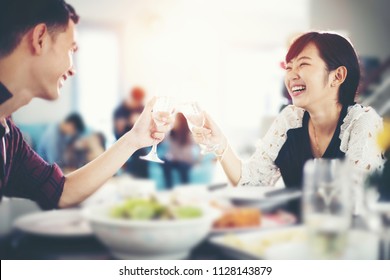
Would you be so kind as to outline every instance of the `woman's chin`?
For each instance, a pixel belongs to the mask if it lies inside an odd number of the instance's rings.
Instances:
[[[298,97],[293,97],[292,100],[293,105],[304,109],[306,108],[308,104],[307,103],[305,99],[301,97],[304,97],[302,96],[296,96]]]
[[[302,102],[298,100],[293,99],[292,102],[294,106],[303,108],[303,102]]]

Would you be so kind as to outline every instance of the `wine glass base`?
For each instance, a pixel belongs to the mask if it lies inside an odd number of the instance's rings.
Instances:
[[[140,156],[139,158],[143,160],[150,161],[158,163],[162,163],[161,164],[165,162],[159,158],[158,157],[157,155],[149,154],[145,156]]]

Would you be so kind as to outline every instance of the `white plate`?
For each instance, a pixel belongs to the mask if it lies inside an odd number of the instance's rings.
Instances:
[[[217,197],[227,199],[235,205],[240,206],[250,206],[263,208],[271,208],[277,205],[284,203],[289,200],[299,198],[301,195],[301,191],[297,191],[274,186],[250,186],[232,187],[230,186],[223,189],[215,191],[213,195]],[[278,193],[274,195],[268,195],[273,192],[278,190]]]
[[[296,220],[295,216],[287,212],[282,212],[274,214],[269,215],[267,214],[263,214],[260,225],[258,226],[247,227],[235,228],[224,228],[212,229],[211,233],[212,235],[232,233],[241,233],[250,231],[254,231],[270,229],[286,226],[294,224]]]
[[[292,227],[288,227],[281,229],[260,230],[255,232],[231,234],[222,235],[210,238],[210,242],[220,248],[227,255],[235,259],[263,259],[265,258],[264,254],[267,248],[274,244],[278,244],[281,240],[280,236],[283,235],[288,234],[292,236],[297,235],[299,238],[299,235],[304,233],[303,227],[297,226]]]
[[[240,200],[247,201],[257,201],[265,198],[266,193],[274,190],[279,189],[279,188],[272,186],[242,186],[236,187],[228,186],[228,187],[218,190],[217,190],[213,193],[217,196],[229,199],[240,201]]]
[[[304,226],[294,226],[281,229],[274,229],[255,232],[211,237],[210,242],[218,247],[222,250],[229,256],[235,259],[259,259],[282,260],[303,260],[312,259],[307,243],[306,230]],[[351,230],[349,233],[347,249],[342,259],[348,259],[346,260],[357,259],[370,260],[378,258],[378,253],[379,238],[374,234],[359,230]]]
[[[351,230],[348,236],[347,247],[341,259],[348,260],[376,260],[379,256],[379,239],[377,235],[363,230]],[[312,259],[308,244],[302,241],[302,242],[281,243],[270,247],[265,251],[264,256],[265,259],[276,260],[303,260]]]
[[[92,235],[92,231],[87,221],[82,217],[79,209],[63,209],[57,210],[46,211],[25,215],[17,219],[14,223],[14,227],[28,233],[38,235],[58,237],[80,237]]]

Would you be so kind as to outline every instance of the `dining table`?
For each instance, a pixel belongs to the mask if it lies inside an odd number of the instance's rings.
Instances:
[[[13,230],[8,236],[0,238],[1,259],[16,260],[28,260],[32,259],[37,260],[113,260],[115,258],[105,246],[93,235],[84,237],[46,237],[25,233],[18,230]],[[192,250],[188,258],[191,260],[224,260],[232,258],[211,244],[206,239]]]
[[[0,258],[3,260],[114,260],[116,259],[110,252],[94,235],[71,237],[56,237],[44,236],[28,233],[18,229],[13,229],[10,233],[5,236],[0,237]],[[205,238],[202,242],[192,249],[187,259],[192,260],[220,260],[243,259],[242,256],[237,257],[231,254],[212,243],[209,238]],[[362,220],[356,216],[353,223],[355,228],[362,228]],[[379,250],[378,259],[383,259],[383,245]],[[299,227],[303,224],[295,224],[294,227]]]
[[[115,257],[106,246],[104,246],[94,234],[60,236],[34,233],[14,226],[7,234],[0,234],[0,256],[2,260],[115,260]],[[218,260],[241,259],[257,259],[249,254],[232,254],[232,250],[225,250],[214,241],[216,236],[211,233],[206,238],[190,251],[187,259],[192,260]],[[291,212],[300,204],[301,194],[295,190],[291,191],[277,190],[266,196],[268,203],[256,205],[254,200],[250,200],[250,207],[259,207],[265,217],[281,211]],[[276,228],[277,230],[286,229],[293,227],[304,227],[299,213],[295,213],[295,220],[284,225],[283,224]],[[353,216],[351,229],[366,230],[365,220],[358,216]],[[244,195],[235,193],[234,200],[237,204],[243,203]],[[377,259],[383,259],[383,243],[378,250]],[[254,234],[263,232],[269,229],[259,229]],[[238,231],[237,236],[248,233]],[[269,205],[269,201],[275,202]]]
[[[92,260],[115,259],[108,249],[98,239],[94,234],[72,235],[60,235],[48,234],[44,232],[33,232],[29,230],[25,230],[15,227],[15,222],[25,217],[32,216],[36,214],[44,213],[34,206],[23,207],[30,212],[22,215],[16,219],[14,217],[14,225],[7,235],[0,235],[0,253],[1,259],[20,260],[34,259],[41,260],[76,260],[81,259]],[[195,260],[218,260],[235,259],[210,241],[212,233],[199,244],[191,250],[188,259]],[[267,213],[271,214],[275,211],[279,210],[287,205],[282,202],[286,200],[281,199],[272,204],[264,204],[258,205],[254,204],[255,200],[251,200],[252,204],[249,207],[258,207],[262,209],[263,214]],[[237,199],[237,203],[243,202],[246,198],[240,194]],[[21,203],[17,200],[13,202]],[[42,216],[46,218],[51,216]],[[279,194],[278,190],[275,194]],[[293,222],[289,222],[290,226]],[[297,222],[295,219],[293,223]]]

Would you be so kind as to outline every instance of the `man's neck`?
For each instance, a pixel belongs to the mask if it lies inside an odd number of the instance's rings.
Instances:
[[[0,119],[3,119],[9,116],[20,108],[24,106],[30,102],[32,98],[33,97],[29,98],[29,95],[27,91],[24,95],[23,91],[21,91],[19,95],[14,95],[8,100],[2,104],[0,106]]]
[[[33,97],[32,90],[28,86],[30,77],[26,77],[25,73],[29,73],[29,69],[25,69],[26,65],[20,57],[14,55],[10,55],[10,56],[0,59],[0,81],[11,94],[12,96],[0,105],[0,119],[10,116],[12,113],[16,111],[21,107],[27,104],[31,101]]]

